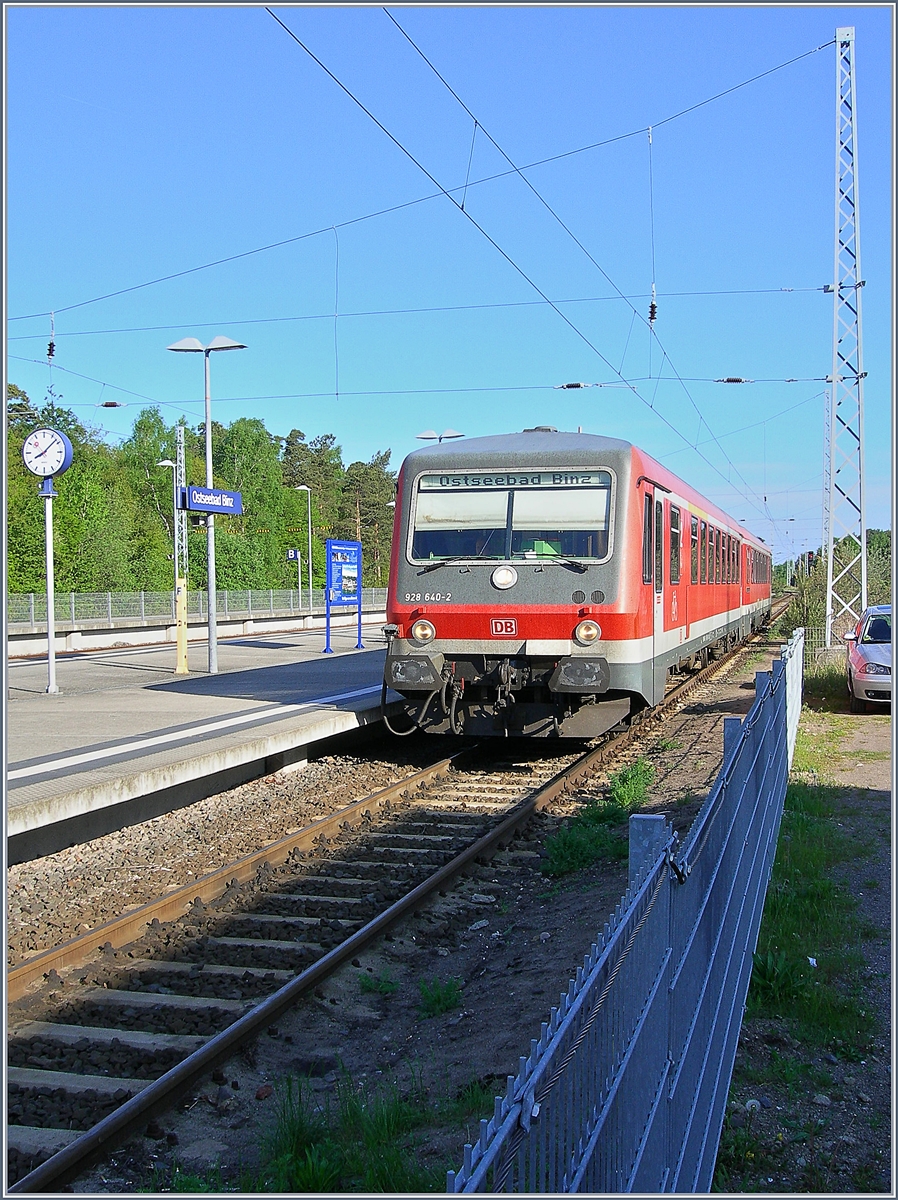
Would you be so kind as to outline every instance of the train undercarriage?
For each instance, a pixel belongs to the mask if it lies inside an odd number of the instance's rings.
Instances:
[[[389,635],[382,700],[385,710],[387,687],[405,696],[406,712],[397,722],[383,713],[387,728],[402,736],[418,729],[429,733],[492,737],[593,738],[629,723],[634,715],[650,705],[651,682],[639,687],[632,669],[624,687],[613,687],[612,670],[606,659],[598,655],[548,659],[470,654],[451,658],[433,650],[412,652],[399,648]],[[729,628],[708,644],[682,648],[662,670],[666,677],[698,671],[733,648],[744,635],[738,628]]]

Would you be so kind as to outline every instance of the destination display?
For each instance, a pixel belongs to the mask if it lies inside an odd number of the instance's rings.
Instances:
[[[492,489],[523,488],[592,487],[608,489],[612,481],[609,472],[601,470],[580,471],[568,470],[540,471],[525,470],[500,473],[488,473],[476,472],[445,474],[424,474],[419,481],[419,490]]]

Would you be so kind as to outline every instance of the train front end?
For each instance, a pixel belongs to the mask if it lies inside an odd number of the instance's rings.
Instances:
[[[631,682],[617,661],[608,662],[607,640],[633,629],[621,573],[625,568],[624,537],[617,538],[632,460],[632,446],[616,439],[565,433],[545,427],[516,434],[428,447],[409,455],[400,472],[387,607],[385,684],[406,698],[406,715],[389,721],[395,732],[423,731],[483,736],[595,737],[627,719],[633,702]]]

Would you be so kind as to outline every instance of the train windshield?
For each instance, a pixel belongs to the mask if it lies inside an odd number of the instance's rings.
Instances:
[[[454,558],[517,559],[568,558],[598,561],[608,556],[611,500],[611,475],[606,471],[491,475],[476,472],[458,476],[423,476],[419,482],[414,515],[411,554],[414,561]]]

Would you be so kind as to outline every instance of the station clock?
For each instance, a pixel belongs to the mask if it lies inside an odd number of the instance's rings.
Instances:
[[[30,433],[25,440],[22,451],[24,463],[28,470],[39,477],[48,478],[62,473],[70,467],[73,459],[73,448],[71,442],[65,433],[51,428],[40,428]]]

